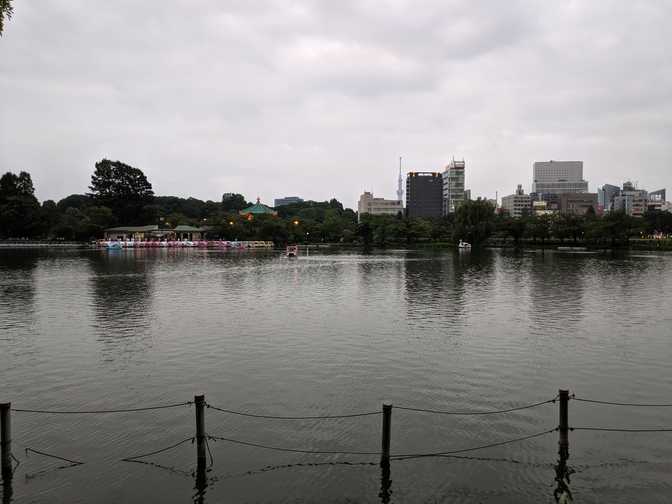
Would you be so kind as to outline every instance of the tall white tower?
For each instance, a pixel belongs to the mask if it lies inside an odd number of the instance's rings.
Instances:
[[[402,159],[401,155],[399,158],[399,172],[398,181],[397,198],[398,202],[403,202],[403,184],[402,169],[401,165]]]

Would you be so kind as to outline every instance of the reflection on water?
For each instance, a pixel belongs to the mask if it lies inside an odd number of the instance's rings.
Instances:
[[[382,402],[439,410],[501,410],[546,399],[562,387],[598,398],[658,403],[671,391],[672,254],[611,256],[506,251],[460,254],[449,251],[389,251],[381,253],[312,253],[290,262],[277,253],[223,253],[216,250],[151,250],[51,253],[1,252],[0,263],[0,381],[9,399],[24,406],[77,409],[176,403],[205,392],[211,402],[232,409],[282,415],[323,414],[377,410]],[[531,503],[559,501],[570,490],[578,502],[667,503],[672,492],[669,469],[672,447],[656,438],[576,432],[572,434],[572,463],[577,473],[568,465],[568,452],[552,463],[557,448],[552,435],[463,456],[391,462],[394,468],[356,457],[276,453],[252,447],[213,443],[213,472],[195,472],[194,447],[188,443],[139,465],[118,462],[132,453],[147,453],[193,435],[193,408],[115,416],[62,417],[16,416],[16,443],[88,462],[74,470],[49,472],[27,481],[24,476],[45,469],[33,458],[24,460],[13,483],[15,502],[125,501],[130,502],[266,502],[436,502]],[[394,412],[392,453],[422,453],[473,447],[526,436],[557,425],[557,407],[547,406],[488,417],[452,417]],[[372,451],[379,447],[380,424],[369,420],[277,422],[213,414],[207,411],[207,432],[271,446]],[[651,427],[670,423],[664,410],[620,411],[575,404],[569,424]]]
[[[95,330],[102,345],[101,352],[104,360],[127,359],[140,352],[146,351],[151,345],[151,332],[153,292],[153,268],[156,263],[156,254],[164,252],[150,249],[141,249],[130,252],[125,250],[117,250],[90,255],[88,260],[92,273],[89,279],[93,298],[92,303],[95,319]]]
[[[572,331],[584,317],[583,311],[585,306],[585,279],[590,273],[585,269],[588,263],[580,258],[562,267],[558,267],[557,258],[551,253],[535,253],[528,264],[530,279],[530,297],[532,302],[531,321],[536,330],[547,331]]]
[[[2,321],[3,332],[1,339],[6,340],[12,337],[16,337],[18,333],[29,329],[34,317],[35,282],[34,273],[39,261],[39,255],[28,251],[17,257],[4,249],[0,253],[0,311],[6,315]]]

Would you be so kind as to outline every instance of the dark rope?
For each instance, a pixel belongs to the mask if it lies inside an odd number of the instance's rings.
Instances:
[[[672,407],[672,404],[667,404],[637,403],[625,403],[604,401],[598,400],[578,398],[579,397],[572,397],[572,399],[577,401],[591,403],[606,405],[617,406],[643,407]]]
[[[193,473],[189,471],[182,470],[174,467],[158,464],[154,462],[141,460],[122,460],[125,462],[129,462],[134,463],[141,464],[154,467],[160,469],[165,470],[171,473],[178,474],[189,478],[193,478]]]
[[[523,441],[549,434],[558,430],[556,428],[552,429],[526,436],[505,441],[469,448],[457,450],[432,453],[391,455],[390,459],[397,460],[403,460],[426,457],[447,457],[453,455],[495,447]],[[284,448],[256,443],[232,439],[219,436],[208,436],[217,442],[219,440],[241,445],[285,452],[312,454],[356,455],[380,455],[380,452],[331,451],[321,450],[311,450]]]
[[[214,464],[214,460],[208,441],[208,436],[205,436],[204,439],[205,443],[210,459],[210,466],[208,467],[212,467]]]
[[[645,433],[666,432],[672,432],[672,428],[652,428],[648,429],[628,428],[612,428],[590,427],[571,427],[570,430],[573,431],[592,431],[615,432]]]
[[[53,414],[97,414],[118,413],[135,412],[164,409],[190,405],[194,402],[189,401],[180,403],[165,405],[146,407],[122,409],[106,410],[86,410],[82,411],[46,410],[20,409],[12,408],[12,411],[17,412],[30,413]]]
[[[44,452],[40,451],[30,448],[25,448],[26,457],[29,452],[48,457],[63,461],[75,465],[83,465],[85,462],[77,461],[73,460],[62,457]]]
[[[543,436],[551,433],[557,431],[557,428],[548,430],[522,437],[494,443],[464,449],[431,453],[413,454],[402,454],[389,457],[394,460],[404,460],[429,457],[444,457],[457,454],[481,450],[483,449],[496,447],[523,441]]]
[[[12,469],[12,476],[16,472],[18,468],[21,463],[17,457],[12,453],[11,452],[11,457],[16,463]]]
[[[556,402],[557,398],[556,398],[522,406],[507,409],[481,412],[473,411],[446,411],[427,409],[406,407],[402,406],[392,406],[396,409],[418,412],[437,414],[450,415],[472,416],[483,415],[502,414],[537,407],[542,405]]]
[[[165,448],[148,453],[129,457],[123,458],[122,461],[135,461],[139,459],[158,454],[162,453],[177,447],[185,443],[189,442],[193,442],[195,438],[191,437],[183,440],[179,442]]]
[[[380,452],[364,452],[342,451],[320,450],[315,450],[295,449],[278,447],[243,441],[233,439],[219,436],[207,436],[214,441],[224,441],[236,444],[284,452],[311,454],[323,454],[346,455],[380,455]]]
[[[315,420],[338,419],[361,417],[377,415],[381,415],[381,412],[368,412],[351,414],[339,415],[311,416],[280,416],[272,415],[256,414],[220,408],[206,403],[207,407],[216,411],[236,415],[247,417],[268,419],[285,420]]]
[[[374,461],[365,462],[345,461],[332,461],[330,462],[311,462],[288,464],[266,466],[260,469],[247,471],[238,473],[232,473],[211,477],[210,482],[215,483],[224,480],[247,476],[255,475],[273,471],[296,468],[332,466],[349,466],[353,467],[362,466],[379,466],[380,462]]]

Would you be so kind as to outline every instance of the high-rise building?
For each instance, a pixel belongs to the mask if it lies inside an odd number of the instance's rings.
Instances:
[[[441,217],[443,212],[443,179],[440,172],[408,172],[406,180],[406,215],[409,217]]]
[[[502,197],[502,202],[501,207],[502,211],[507,212],[512,217],[518,218],[523,216],[530,212],[532,207],[530,195],[526,195],[524,192],[521,184],[519,184],[515,193],[511,195]]]
[[[275,208],[286,205],[305,202],[302,198],[295,196],[289,196],[287,197],[279,198],[274,200],[274,206]]]
[[[400,157],[399,160],[399,173],[398,178],[397,199],[398,201],[403,204],[403,182],[402,169],[401,165],[402,157]]]
[[[598,200],[597,205],[603,212],[607,213],[611,211],[613,207],[614,198],[620,194],[621,189],[617,186],[609,184],[605,184],[597,190]]]
[[[454,213],[457,207],[465,201],[465,161],[452,159],[443,172],[443,215],[447,215],[450,213]]]
[[[360,197],[358,204],[358,220],[361,221],[362,214],[381,215],[397,215],[403,212],[403,205],[401,201],[395,200],[390,200],[382,198],[374,198],[373,193],[369,192],[364,192]]]
[[[542,194],[549,193],[553,194],[572,193],[582,193],[588,191],[588,182],[583,179],[583,161],[551,161],[545,162],[535,162],[533,166],[533,176],[532,193]]]

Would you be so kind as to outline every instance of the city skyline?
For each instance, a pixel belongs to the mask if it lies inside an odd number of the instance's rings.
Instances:
[[[30,171],[42,201],[86,191],[94,163],[105,157],[143,169],[159,194],[218,200],[222,192],[236,192],[271,202],[276,197],[294,193],[315,201],[335,197],[353,209],[363,188],[388,198],[394,197],[398,157],[403,156],[403,171],[441,171],[453,155],[466,158],[473,197],[509,193],[521,182],[527,191],[534,160],[583,159],[590,192],[603,184],[634,180],[646,188],[672,187],[672,76],[666,51],[672,42],[667,26],[671,9],[661,4],[625,5],[619,3],[534,5],[519,1],[502,9],[499,3],[429,2],[421,9],[395,2],[382,9],[356,3],[269,3],[263,8],[201,0],[186,18],[180,6],[147,2],[129,9],[98,1],[86,6],[97,14],[93,17],[75,1],[19,3],[0,41],[0,68],[3,103],[0,113],[0,171]],[[436,20],[445,18],[448,30]]]

